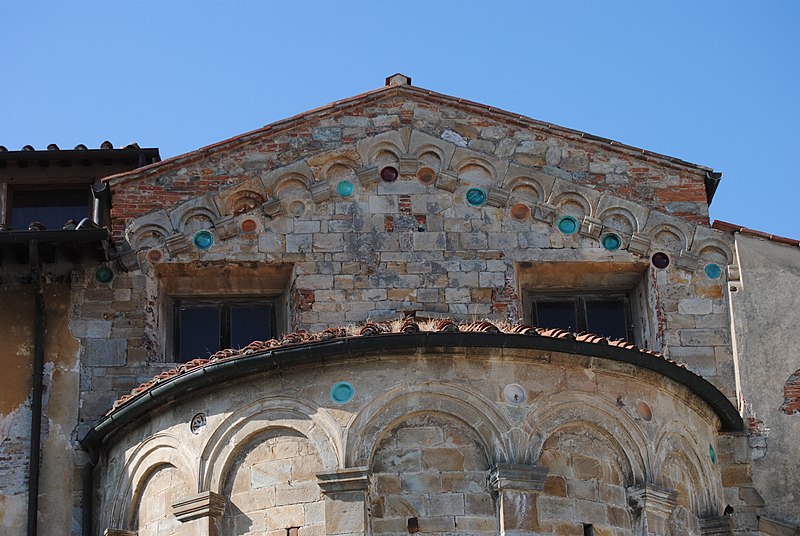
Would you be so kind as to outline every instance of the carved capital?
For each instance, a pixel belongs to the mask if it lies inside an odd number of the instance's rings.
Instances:
[[[340,492],[359,491],[364,491],[368,490],[370,473],[368,467],[358,467],[354,468],[341,469],[335,472],[329,473],[317,473],[318,484],[324,494],[328,494]]]
[[[511,490],[534,491],[539,491],[543,489],[547,477],[548,469],[546,466],[540,464],[532,465],[502,463],[497,465],[490,471],[489,482],[491,488],[497,491]]]
[[[487,192],[487,204],[494,207],[500,208],[505,207],[508,203],[511,193],[502,188],[496,187],[490,187]]]
[[[651,242],[650,238],[645,235],[636,232],[632,234],[629,242],[628,249],[631,253],[642,255],[646,255],[650,248]]]
[[[316,182],[310,187],[311,196],[314,203],[319,204],[327,200],[331,197],[331,192],[330,183],[326,180],[322,181]]]
[[[459,181],[457,175],[452,172],[448,170],[440,170],[437,175],[436,181],[435,183],[436,187],[452,193],[457,187]]]
[[[400,156],[399,165],[399,171],[400,175],[405,176],[414,176],[416,173],[418,165],[418,161],[416,155],[412,154],[404,154]]]
[[[600,220],[586,216],[585,216],[581,224],[580,232],[582,235],[590,237],[595,239],[599,238],[600,234],[602,230],[602,223]]]
[[[281,214],[283,210],[282,206],[279,200],[271,198],[261,205],[262,210],[264,214],[272,218],[277,216]]]
[[[658,487],[651,484],[644,484],[637,486],[633,486],[627,489],[628,503],[633,507],[639,509],[643,509],[647,512],[665,516],[669,516],[677,505],[677,491]]]
[[[676,264],[679,268],[690,271],[694,271],[698,267],[699,261],[699,256],[686,250],[681,250],[679,254],[677,259]]]
[[[537,202],[534,207],[533,214],[534,218],[545,223],[552,224],[554,220],[557,211],[557,207],[548,203],[544,202]]]
[[[175,256],[188,249],[189,246],[187,238],[184,234],[177,234],[170,237],[166,239],[166,246],[167,250],[171,256]]]
[[[363,167],[356,170],[356,174],[359,178],[361,183],[364,187],[368,186],[373,183],[377,182],[379,178],[379,172],[377,166],[370,166],[368,167]]]
[[[211,491],[207,491],[173,501],[172,506],[175,517],[182,523],[202,518],[221,518],[228,500],[225,497]]]
[[[213,222],[216,232],[220,239],[227,239],[237,234],[238,230],[233,216],[225,216],[217,219]]]

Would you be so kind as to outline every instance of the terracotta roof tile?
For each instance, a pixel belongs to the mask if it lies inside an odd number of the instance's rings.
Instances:
[[[611,340],[598,335],[584,332],[576,334],[562,329],[545,329],[522,325],[497,325],[487,321],[459,324],[448,318],[433,320],[420,319],[409,316],[400,321],[380,322],[368,322],[358,329],[329,328],[319,333],[312,333],[303,330],[287,334],[280,340],[255,341],[240,349],[224,349],[213,354],[207,359],[202,358],[194,359],[177,367],[158,374],[150,380],[140,385],[118,399],[108,411],[107,415],[156,386],[169,381],[181,375],[216,362],[224,361],[268,351],[272,349],[304,344],[309,345],[338,338],[367,337],[385,334],[412,334],[424,332],[457,333],[499,333],[556,338],[594,344],[614,346],[628,350],[635,350],[652,357],[663,360],[683,368],[685,366],[665,357],[661,354],[650,350],[637,348],[634,344],[623,340]]]
[[[774,235],[760,231],[743,227],[738,225],[718,220],[715,220],[712,224],[712,228],[726,232],[739,233],[746,235],[765,239],[773,242],[780,243],[792,246],[800,246],[800,240]]]

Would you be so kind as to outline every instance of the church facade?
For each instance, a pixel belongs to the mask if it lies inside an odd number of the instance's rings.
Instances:
[[[779,320],[759,311],[795,311],[798,243],[708,220],[708,208],[721,175],[712,169],[416,87],[398,73],[383,87],[180,156],[104,177],[97,202],[100,257],[79,256],[67,264],[57,253],[43,269],[64,272],[41,283],[59,297],[46,302],[51,339],[44,339],[45,437],[42,478],[51,467],[60,480],[43,483],[38,510],[40,533],[62,534],[66,522],[75,533],[119,535],[297,535],[502,534],[506,535],[795,534],[798,529],[796,459],[800,397],[797,344],[789,335],[756,339]],[[25,487],[23,474],[2,495],[18,515],[5,514],[4,525],[17,535]],[[4,280],[3,292],[24,294],[28,279]],[[22,438],[26,410],[3,419]]]

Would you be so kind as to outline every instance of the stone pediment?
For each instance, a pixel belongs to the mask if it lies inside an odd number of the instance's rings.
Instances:
[[[600,185],[579,183],[561,168],[523,164],[460,145],[454,138],[438,137],[412,126],[399,126],[391,130],[344,143],[278,167],[264,153],[246,152],[201,160],[195,188],[184,200],[170,205],[177,183],[195,180],[189,167],[127,181],[117,176],[114,197],[115,217],[124,228],[124,238],[133,253],[155,248],[172,257],[195,252],[190,243],[196,231],[212,230],[217,241],[241,235],[247,241],[263,233],[252,253],[295,253],[311,250],[311,244],[295,243],[300,235],[317,233],[315,248],[335,239],[339,231],[386,232],[409,230],[448,231],[460,219],[475,217],[476,208],[485,207],[485,218],[496,219],[499,225],[553,227],[564,217],[572,217],[578,226],[577,236],[596,243],[604,233],[613,233],[621,239],[623,249],[642,257],[659,250],[668,251],[681,267],[694,270],[698,257],[694,242],[700,212],[690,219],[621,195]],[[205,164],[235,167],[237,180],[225,179],[225,187],[212,186],[213,171],[202,175]],[[164,188],[153,211],[137,214],[146,203],[125,201],[130,197],[154,196],[152,187],[142,188],[142,180]],[[388,182],[382,175],[388,169],[397,176]],[[352,211],[358,212],[361,224],[354,224]],[[478,204],[468,196],[479,195]],[[577,247],[559,243],[555,247]],[[329,244],[333,250],[344,245]]]
[[[107,178],[114,195],[114,224],[118,235],[127,220],[213,193],[219,197],[221,216],[278,198],[291,188],[307,189],[319,203],[343,176],[355,174],[364,189],[374,184],[380,194],[402,189],[379,181],[378,171],[387,164],[397,168],[403,176],[412,176],[423,166],[436,171],[436,187],[452,191],[460,184],[471,184],[486,189],[495,207],[514,189],[534,197],[545,208],[533,207],[534,213],[544,215],[574,189],[591,204],[605,193],[640,205],[643,211],[656,210],[691,223],[708,223],[708,201],[706,181],[711,169],[602,138],[407,85],[388,85],[383,88],[324,106],[251,132],[134,171]],[[579,200],[574,200],[585,212],[589,209]],[[427,185],[416,185],[417,194]],[[245,189],[244,199],[236,198]]]

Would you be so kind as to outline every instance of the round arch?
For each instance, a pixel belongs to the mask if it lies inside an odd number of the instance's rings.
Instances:
[[[474,392],[455,385],[438,383],[397,387],[374,400],[355,415],[348,426],[346,457],[347,466],[370,466],[375,448],[386,433],[398,423],[414,415],[425,413],[436,413],[446,415],[463,423],[477,435],[490,463],[505,462],[513,460],[513,446],[509,440],[511,425],[507,417],[495,409],[491,401]]]
[[[237,453],[256,435],[274,429],[288,429],[298,433],[310,440],[314,444],[325,471],[334,471],[341,467],[341,435],[339,427],[324,409],[294,399],[282,397],[270,397],[255,401],[232,414],[215,428],[205,445],[199,457],[200,461],[198,481],[198,491],[212,491],[220,493],[228,470]]]

